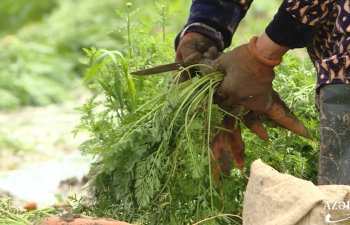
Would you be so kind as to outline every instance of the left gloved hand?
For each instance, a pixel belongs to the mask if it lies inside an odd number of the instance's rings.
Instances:
[[[189,66],[195,64],[209,64],[213,59],[217,58],[219,53],[216,47],[214,42],[209,38],[201,34],[192,32],[185,34],[181,39],[177,48],[175,61],[177,62],[181,61],[185,66]],[[187,80],[191,77],[195,75],[195,71],[199,71],[201,68],[192,68],[189,75],[187,72],[182,73],[177,82],[178,84]]]
[[[275,74],[273,68],[281,63],[281,59],[277,60],[271,60],[264,57],[257,51],[256,46],[257,37],[253,37],[249,43],[240,46],[228,52],[224,53],[212,64],[215,69],[225,72],[226,75],[222,83],[219,87],[216,94],[215,101],[217,104],[223,108],[229,107],[233,105],[240,105],[245,107],[246,109],[255,111],[259,113],[264,113],[268,109],[269,109],[272,103],[272,82],[275,77]]]

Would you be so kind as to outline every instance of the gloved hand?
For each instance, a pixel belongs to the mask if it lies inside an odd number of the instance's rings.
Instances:
[[[253,37],[249,43],[240,46],[226,53],[223,53],[213,64],[215,69],[225,72],[226,76],[216,92],[215,101],[220,106],[224,108],[234,105],[239,105],[243,106],[247,109],[260,113],[264,113],[268,109],[269,109],[272,103],[272,82],[275,77],[275,74],[273,68],[281,63],[281,59],[277,60],[270,60],[261,55],[256,48],[257,37]]]
[[[289,130],[296,134],[297,134],[306,138],[310,138],[308,130],[298,119],[280,98],[277,92],[272,91],[272,103],[270,108],[263,114],[252,111],[246,111],[242,106],[230,107],[229,113],[233,116],[227,115],[225,116],[222,123],[224,130],[220,130],[213,139],[212,146],[213,158],[212,156],[213,177],[217,182],[219,179],[219,175],[229,176],[232,168],[233,164],[244,173],[244,143],[241,134],[240,122],[241,122],[260,138],[268,142],[268,133],[264,127],[262,118],[265,117],[277,125]]]
[[[180,40],[179,45],[176,51],[176,56],[175,61],[180,61],[184,62],[184,65],[187,66],[200,63],[209,64],[209,60],[208,62],[206,61],[210,59],[212,60],[217,58],[219,54],[214,42],[208,38],[198,33],[192,32],[188,33]],[[193,69],[190,74],[186,73],[181,74],[181,76],[177,82],[181,83],[189,78],[194,75],[195,70]]]

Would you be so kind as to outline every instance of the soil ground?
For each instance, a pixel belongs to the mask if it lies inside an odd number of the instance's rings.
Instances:
[[[72,131],[79,122],[80,116],[75,107],[80,106],[75,102],[71,102],[63,105],[51,105],[46,107],[32,108],[31,107],[15,112],[0,112],[0,197],[5,197],[9,196],[13,198],[16,206],[21,207],[30,202],[34,202],[40,207],[46,207],[64,199],[69,195],[75,194],[80,195],[85,191],[81,188],[84,183],[82,179],[88,173],[91,160],[87,157],[82,156],[77,149],[80,143],[87,138],[86,134],[73,135]]]

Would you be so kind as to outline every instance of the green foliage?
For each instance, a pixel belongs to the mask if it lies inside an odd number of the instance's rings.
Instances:
[[[125,5],[126,1],[106,0],[102,1],[86,0],[49,0],[45,1],[37,0],[29,1],[19,0],[15,2],[8,0],[4,0],[0,6],[0,64],[0,92],[2,99],[0,103],[0,109],[17,109],[22,106],[33,105],[45,105],[51,103],[57,103],[67,100],[71,97],[70,93],[80,85],[80,80],[84,72],[86,60],[82,49],[93,47],[111,49],[117,47],[121,50],[123,41],[129,41],[130,45],[126,48],[132,56],[128,56],[129,60],[149,48],[158,48],[157,43],[150,46],[146,43],[142,44],[143,39],[130,32],[130,28],[139,30],[138,34],[143,36],[150,30],[156,32],[163,29],[163,38],[157,42],[165,42],[164,38],[174,39],[165,35],[165,27],[168,23],[170,14],[177,20],[171,23],[171,29],[179,30],[183,22],[177,18],[184,18],[183,6],[187,0],[168,1],[162,0],[152,1],[147,10],[133,10],[144,6],[146,2],[139,0],[131,1],[129,9]],[[144,67],[155,62],[154,55],[143,55]],[[136,26],[132,21],[126,25],[125,20],[131,16],[142,22]],[[159,18],[154,16],[155,12],[161,12]]]
[[[67,72],[73,65],[66,64],[67,60],[58,61],[56,58],[57,52],[53,47],[36,43],[27,44],[14,37],[7,37],[9,42],[0,47],[2,51],[0,66],[0,91],[2,94],[2,100],[0,104],[0,108],[11,109],[17,108],[24,105],[45,105],[49,103],[64,101],[68,96],[66,92],[68,88],[73,88],[74,80],[73,74]]]
[[[13,32],[25,25],[36,21],[41,19],[51,11],[56,5],[56,0],[44,0],[46,1],[38,0],[33,0],[29,1],[25,0],[17,0],[15,4],[12,0],[2,0],[0,7],[0,34],[8,32]]]
[[[129,70],[127,61],[122,54],[118,51],[110,51],[102,49],[98,51],[93,49],[92,51],[86,50],[87,54],[90,55],[92,60],[90,69],[85,77],[86,82],[90,80],[94,76],[97,71],[103,71],[100,76],[96,78],[98,83],[103,89],[106,93],[107,92],[111,99],[110,101],[114,108],[120,110],[117,110],[117,114],[123,115],[125,110],[129,112],[133,112],[136,107],[136,94],[135,83],[129,74]],[[104,82],[108,79],[111,82]]]
[[[93,137],[82,146],[82,151],[99,157],[92,170],[94,177],[94,187],[97,197],[96,213],[100,216],[112,216],[124,220],[141,222],[143,224],[186,224],[198,221],[208,216],[218,215],[221,209],[232,209],[231,201],[222,201],[235,196],[231,190],[227,191],[228,195],[221,193],[215,186],[211,176],[210,157],[211,157],[210,142],[214,134],[211,127],[219,125],[223,115],[217,107],[212,108],[212,98],[215,88],[222,79],[222,74],[211,74],[211,75],[193,79],[179,85],[172,85],[140,105],[136,111],[126,111],[125,115],[117,112],[121,110],[121,106],[112,111],[108,109],[102,113],[93,114],[97,105],[91,101],[86,104],[83,109],[85,113],[83,120],[84,127],[93,133]],[[236,178],[243,180],[241,175],[237,174]],[[98,84],[105,90],[100,80]]]
[[[46,15],[45,19],[38,19],[33,18],[34,23],[29,23],[31,17],[23,23],[18,21],[20,30],[5,30],[0,34],[3,38],[0,42],[0,91],[2,98],[0,108],[7,109],[14,109],[28,105],[46,105],[50,103],[57,103],[69,99],[70,95],[68,93],[73,91],[78,86],[84,67],[79,60],[83,57],[82,47],[101,46],[110,47],[118,44],[121,37],[110,31],[114,25],[112,20],[115,16],[115,1],[111,0],[97,2],[92,0],[82,1],[61,0],[63,1],[48,1],[44,4],[45,1],[21,1],[8,7],[11,10],[7,13],[15,13],[18,8],[24,9],[29,8],[33,10],[33,13],[39,11],[43,13],[47,11],[48,5],[53,4],[57,6],[50,8],[50,14]],[[12,14],[11,18],[19,18]],[[4,32],[13,32],[12,35]],[[110,33],[109,37],[106,33]]]

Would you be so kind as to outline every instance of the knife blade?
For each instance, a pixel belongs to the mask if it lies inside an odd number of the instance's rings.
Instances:
[[[155,74],[172,71],[177,70],[184,65],[182,61],[179,61],[177,62],[166,64],[161,65],[146,69],[139,70],[137,71],[131,72],[132,75],[148,75]]]

